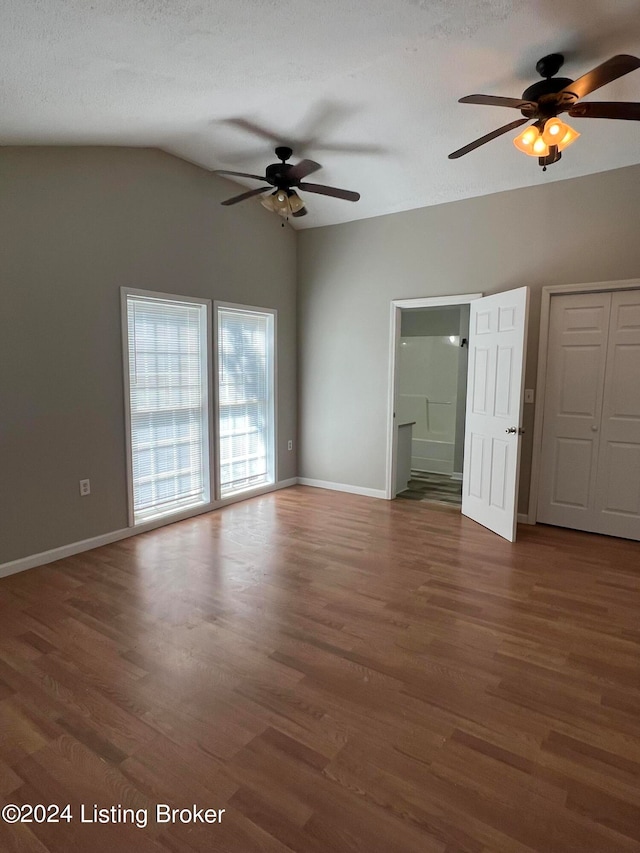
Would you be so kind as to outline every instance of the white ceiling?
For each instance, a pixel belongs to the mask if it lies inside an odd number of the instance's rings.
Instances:
[[[305,228],[353,220],[597,172],[640,162],[640,123],[578,119],[571,121],[583,136],[543,175],[535,160],[518,153],[507,135],[456,161],[447,160],[448,152],[520,116],[513,110],[457,104],[458,97],[475,92],[518,96],[536,78],[535,60],[552,51],[564,51],[568,59],[561,73],[574,78],[617,52],[640,55],[640,5],[632,0],[262,0],[3,0],[0,12],[0,145],[65,144],[156,146],[208,168],[222,168],[261,173],[274,158],[273,143],[228,120],[241,120],[268,130],[301,155],[320,161],[325,167],[308,180],[358,190],[363,198],[356,204],[315,195],[306,197],[310,215],[294,224]],[[640,70],[588,96],[590,100],[640,100]],[[229,196],[241,190],[229,182]]]

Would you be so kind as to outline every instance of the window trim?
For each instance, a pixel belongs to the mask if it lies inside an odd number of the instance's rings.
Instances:
[[[278,480],[278,364],[277,360],[278,344],[278,310],[273,308],[253,306],[237,303],[215,300],[213,304],[213,360],[212,383],[215,379],[214,394],[214,413],[213,430],[215,445],[212,457],[216,501],[231,501],[250,497],[254,494],[277,486]],[[219,422],[220,412],[218,340],[219,332],[219,309],[230,309],[245,312],[251,312],[272,315],[273,335],[270,344],[271,383],[273,413],[272,418],[273,430],[270,466],[272,470],[272,479],[270,483],[264,483],[236,491],[222,498],[220,478],[220,431]]]
[[[120,288],[121,313],[122,363],[123,367],[126,463],[128,527],[133,528],[141,527],[156,521],[168,523],[179,520],[187,514],[195,514],[211,508],[214,496],[215,481],[212,475],[212,467],[216,470],[214,434],[215,430],[213,399],[213,327],[212,300],[208,299],[128,287],[124,286]],[[204,442],[205,456],[203,460],[204,467],[209,477],[209,489],[208,500],[194,506],[178,509],[174,512],[151,519],[135,521],[133,483],[133,468],[131,430],[131,399],[127,300],[129,296],[146,297],[152,299],[163,299],[179,302],[195,304],[206,307],[205,332],[207,377],[205,385],[207,396],[208,440]]]

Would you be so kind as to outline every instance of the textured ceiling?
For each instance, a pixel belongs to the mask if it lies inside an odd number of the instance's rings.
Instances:
[[[448,161],[447,153],[520,115],[516,111],[457,104],[458,97],[477,92],[518,96],[536,78],[535,60],[552,51],[563,51],[568,58],[562,73],[574,78],[615,53],[640,54],[640,7],[637,2],[582,0],[248,0],[3,0],[0,10],[0,144],[80,144],[156,146],[205,167],[264,173],[264,167],[275,160],[271,136],[295,148],[295,155],[311,157],[325,165],[311,180],[360,191],[358,204],[308,195],[309,216],[295,222],[297,228],[332,224],[611,169],[640,162],[640,123],[572,119],[583,136],[543,175],[535,160],[516,151],[509,134],[457,161]],[[590,95],[591,100],[640,100],[640,70]],[[239,187],[229,181],[229,196]]]

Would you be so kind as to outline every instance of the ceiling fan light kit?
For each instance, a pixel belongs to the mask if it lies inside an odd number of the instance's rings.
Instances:
[[[539,163],[543,168],[560,159],[561,152],[578,138],[581,134],[556,117],[545,121],[536,122],[523,130],[513,141],[516,148],[523,153],[547,162]]]
[[[577,102],[588,94],[640,67],[640,58],[628,55],[616,55],[576,80],[555,76],[564,64],[563,54],[551,54],[538,61],[536,69],[543,79],[530,86],[524,91],[521,99],[486,95],[471,95],[460,99],[460,103],[507,107],[520,110],[524,117],[489,133],[449,155],[449,159],[456,159],[533,119],[534,123],[527,127],[513,140],[516,148],[523,153],[537,158],[543,169],[560,159],[562,151],[570,145],[581,135],[557,117],[563,112],[577,118],[588,118],[640,120],[640,103],[606,102]]]
[[[304,203],[294,190],[277,190],[270,195],[260,199],[260,203],[267,209],[278,214],[286,219],[290,216],[294,216],[304,209]]]

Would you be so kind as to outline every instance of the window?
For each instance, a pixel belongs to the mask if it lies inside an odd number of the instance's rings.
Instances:
[[[274,482],[274,367],[275,311],[219,305],[217,311],[218,395],[219,470],[221,497]]]
[[[125,377],[128,419],[130,523],[137,524],[210,502],[209,472],[208,325],[208,304],[205,300],[154,295],[138,291],[123,291],[123,302],[126,313],[125,334]]]

